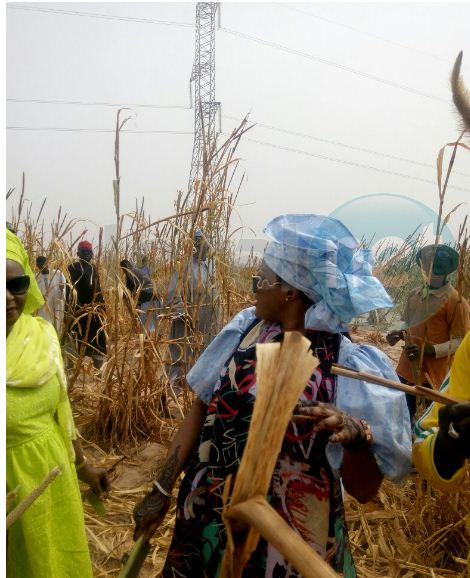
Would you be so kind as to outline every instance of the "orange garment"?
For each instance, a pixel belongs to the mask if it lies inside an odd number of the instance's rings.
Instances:
[[[442,344],[457,338],[462,338],[470,328],[470,308],[468,303],[463,297],[460,301],[458,291],[449,283],[437,290],[430,290],[419,288],[413,290],[410,294],[404,311],[403,320],[409,329],[410,343],[421,346],[425,343],[433,345]],[[453,353],[449,352],[449,356],[437,357],[431,354],[423,355],[422,364],[420,368],[422,383],[428,383],[425,373],[429,375],[432,383],[437,387],[442,383],[448,372],[453,360]],[[400,357],[396,371],[398,375],[413,384],[414,382],[411,364],[404,350]]]

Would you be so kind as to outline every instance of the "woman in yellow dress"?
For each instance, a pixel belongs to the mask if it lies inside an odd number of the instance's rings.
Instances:
[[[77,438],[66,388],[66,382],[60,348],[56,332],[51,324],[41,318],[31,316],[44,302],[21,241],[8,229],[6,235],[6,418],[6,476],[7,492],[19,488],[15,505],[25,498],[55,466],[60,466],[62,472],[9,529],[7,549],[7,578],[87,578],[92,576],[92,569],[86,536],[82,503],[77,477],[88,484],[97,495],[109,488],[105,470],[93,467],[87,463]]]

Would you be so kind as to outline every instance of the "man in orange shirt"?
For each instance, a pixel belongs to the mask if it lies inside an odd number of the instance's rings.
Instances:
[[[456,290],[448,280],[448,276],[458,268],[459,257],[458,252],[446,245],[428,245],[419,250],[416,257],[425,279],[425,286],[414,289],[408,297],[403,316],[403,320],[408,330],[409,344],[404,347],[396,371],[403,383],[415,384],[412,362],[414,363],[422,384],[438,388],[445,378],[453,359],[453,355],[461,342],[463,337],[470,328],[470,309],[468,303]],[[387,335],[388,344],[393,345],[404,338],[404,331],[393,331]],[[406,395],[411,417],[413,424],[416,410],[416,396]]]

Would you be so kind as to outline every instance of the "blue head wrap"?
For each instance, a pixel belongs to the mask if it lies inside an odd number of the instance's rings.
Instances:
[[[306,313],[306,326],[313,329],[335,332],[345,331],[349,322],[356,316],[378,308],[391,308],[393,303],[379,280],[372,275],[373,258],[370,251],[359,247],[358,241],[348,229],[337,219],[311,214],[306,215],[284,215],[271,220],[263,230],[270,240],[264,254],[264,262],[282,279],[308,296],[315,303]]]

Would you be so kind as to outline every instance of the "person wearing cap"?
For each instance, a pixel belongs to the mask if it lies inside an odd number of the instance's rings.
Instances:
[[[463,337],[470,328],[470,310],[467,300],[460,296],[447,277],[458,269],[459,257],[457,251],[446,245],[428,245],[418,251],[416,259],[421,269],[424,285],[413,290],[408,297],[402,318],[407,329],[409,342],[402,351],[396,371],[403,383],[415,384],[412,363],[416,367],[422,384],[435,388],[439,387],[449,370],[454,354],[461,342]],[[403,331],[392,331],[387,336],[388,344],[393,345],[405,337]],[[416,410],[416,396],[406,395],[412,421],[414,421]]]
[[[101,290],[99,276],[96,267],[92,264],[93,254],[92,244],[88,240],[83,240],[78,245],[77,254],[78,260],[67,267],[69,280],[66,286],[67,322],[67,331],[76,351],[79,354],[91,357],[95,368],[100,369],[103,364],[107,349],[105,330],[103,325],[104,307],[104,300]]]
[[[84,515],[78,479],[88,484],[97,496],[109,488],[105,469],[92,467],[86,460],[77,436],[67,391],[67,385],[58,336],[53,326],[41,317],[32,315],[45,303],[30,266],[28,256],[19,238],[7,229],[6,234],[6,432],[6,491],[15,495],[13,507],[18,506],[58,466],[61,472],[7,530],[6,577],[11,578],[92,578],[93,574],[85,529]]]
[[[372,274],[372,257],[342,223],[332,218],[315,215],[284,215],[271,221],[264,230],[269,239],[260,271],[252,280],[256,305],[237,314],[206,348],[186,377],[197,398],[170,446],[167,458],[152,490],[134,509],[136,540],[143,531],[152,531],[161,524],[170,505],[173,486],[184,468],[186,472],[178,494],[175,530],[161,577],[201,578],[218,575],[227,539],[222,516],[225,485],[229,475],[236,475],[247,439],[256,393],[256,344],[281,342],[285,331],[300,331],[311,341],[311,349],[320,361],[300,398],[282,445],[267,500],[307,544],[347,578],[356,576],[345,524],[341,482],[347,492],[363,503],[375,497],[384,476],[398,483],[405,479],[411,468],[411,429],[404,393],[332,374],[332,362],[392,379],[398,379],[386,355],[372,346],[353,343],[343,334],[352,318],[376,308],[390,308],[392,303],[384,288]],[[273,546],[261,539],[244,571],[245,578],[293,578],[299,575]]]
[[[190,342],[195,331],[199,333],[205,346],[212,340],[219,328],[219,300],[217,291],[214,286],[214,274],[208,263],[209,245],[201,230],[196,230],[193,240],[194,245],[193,253],[184,274],[181,280],[178,271],[174,272],[171,278],[164,306],[170,308],[172,319],[170,338],[171,342],[169,348],[171,363],[167,369],[171,385],[183,379],[183,368],[193,352]]]
[[[51,323],[55,328],[59,336],[61,336],[64,314],[64,294],[66,282],[65,277],[59,269],[49,269],[47,266],[47,258],[43,255],[36,257],[36,265],[37,271],[36,278],[41,291],[45,300],[45,304],[42,308],[38,310],[38,315]]]

